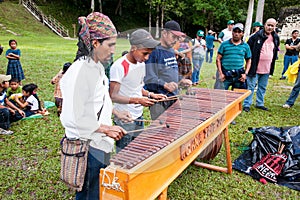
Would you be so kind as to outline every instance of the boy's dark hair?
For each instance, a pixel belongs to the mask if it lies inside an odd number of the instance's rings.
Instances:
[[[64,64],[63,67],[63,72],[62,73],[64,74],[72,64],[73,63],[68,62]]]
[[[293,30],[292,33],[293,34],[296,32],[300,33],[299,32],[298,30]]]
[[[20,81],[16,78],[12,78],[9,82],[9,83],[14,82],[19,83]]]
[[[13,41],[14,42],[15,42],[17,46],[17,41],[13,39],[11,40],[9,40],[9,47]]]

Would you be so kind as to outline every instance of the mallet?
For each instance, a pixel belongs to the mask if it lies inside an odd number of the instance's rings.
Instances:
[[[166,123],[163,125],[152,127],[147,128],[143,129],[140,129],[131,131],[127,131],[127,134],[135,133],[136,132],[140,132],[146,130],[150,130],[160,128],[165,128],[163,127],[170,128],[170,125]]]

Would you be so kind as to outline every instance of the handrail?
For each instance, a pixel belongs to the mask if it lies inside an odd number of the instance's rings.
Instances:
[[[51,16],[47,16],[43,14],[43,12],[38,9],[35,3],[31,0],[22,0],[22,5],[38,20],[42,23],[49,27],[49,28],[57,34],[62,37],[69,37],[69,31],[58,21],[50,15]]]

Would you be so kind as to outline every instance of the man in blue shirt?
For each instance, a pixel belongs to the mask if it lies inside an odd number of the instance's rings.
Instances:
[[[146,62],[146,75],[144,79],[145,89],[151,92],[159,94],[164,94],[168,96],[168,97],[178,95],[178,85],[180,84],[188,86],[192,86],[192,82],[188,79],[182,79],[182,77],[179,77],[177,60],[174,51],[173,47],[180,37],[186,36],[181,31],[180,25],[176,21],[172,20],[167,22],[166,22],[164,27],[161,33],[161,38],[160,40],[161,44],[156,47],[152,52]],[[161,114],[170,106],[175,102],[174,100],[172,101],[166,101],[158,102],[150,107],[151,118],[155,119]]]
[[[242,23],[238,23],[234,25],[232,33],[232,38],[229,40],[223,42],[219,47],[216,62],[221,81],[223,82],[225,90],[228,90],[231,85],[233,90],[235,88],[245,89],[246,74],[248,73],[250,67],[251,61],[251,52],[250,48],[248,44],[242,41],[242,38],[244,34],[244,27]],[[246,71],[244,68],[244,60],[246,60],[246,66],[245,64]]]
[[[214,32],[211,30],[209,30],[207,35],[206,36],[205,41],[206,39],[206,45],[207,49],[206,54],[206,62],[212,63],[212,60],[214,52],[214,41],[216,40],[214,34],[215,36],[215,32]],[[210,57],[207,56],[210,55]]]

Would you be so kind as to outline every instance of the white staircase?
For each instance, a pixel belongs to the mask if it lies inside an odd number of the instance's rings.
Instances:
[[[35,3],[31,0],[22,0],[22,5],[38,20],[42,23],[47,26],[54,32],[58,35],[62,37],[69,37],[69,31],[59,22],[54,18],[53,17],[44,15],[37,7]]]

